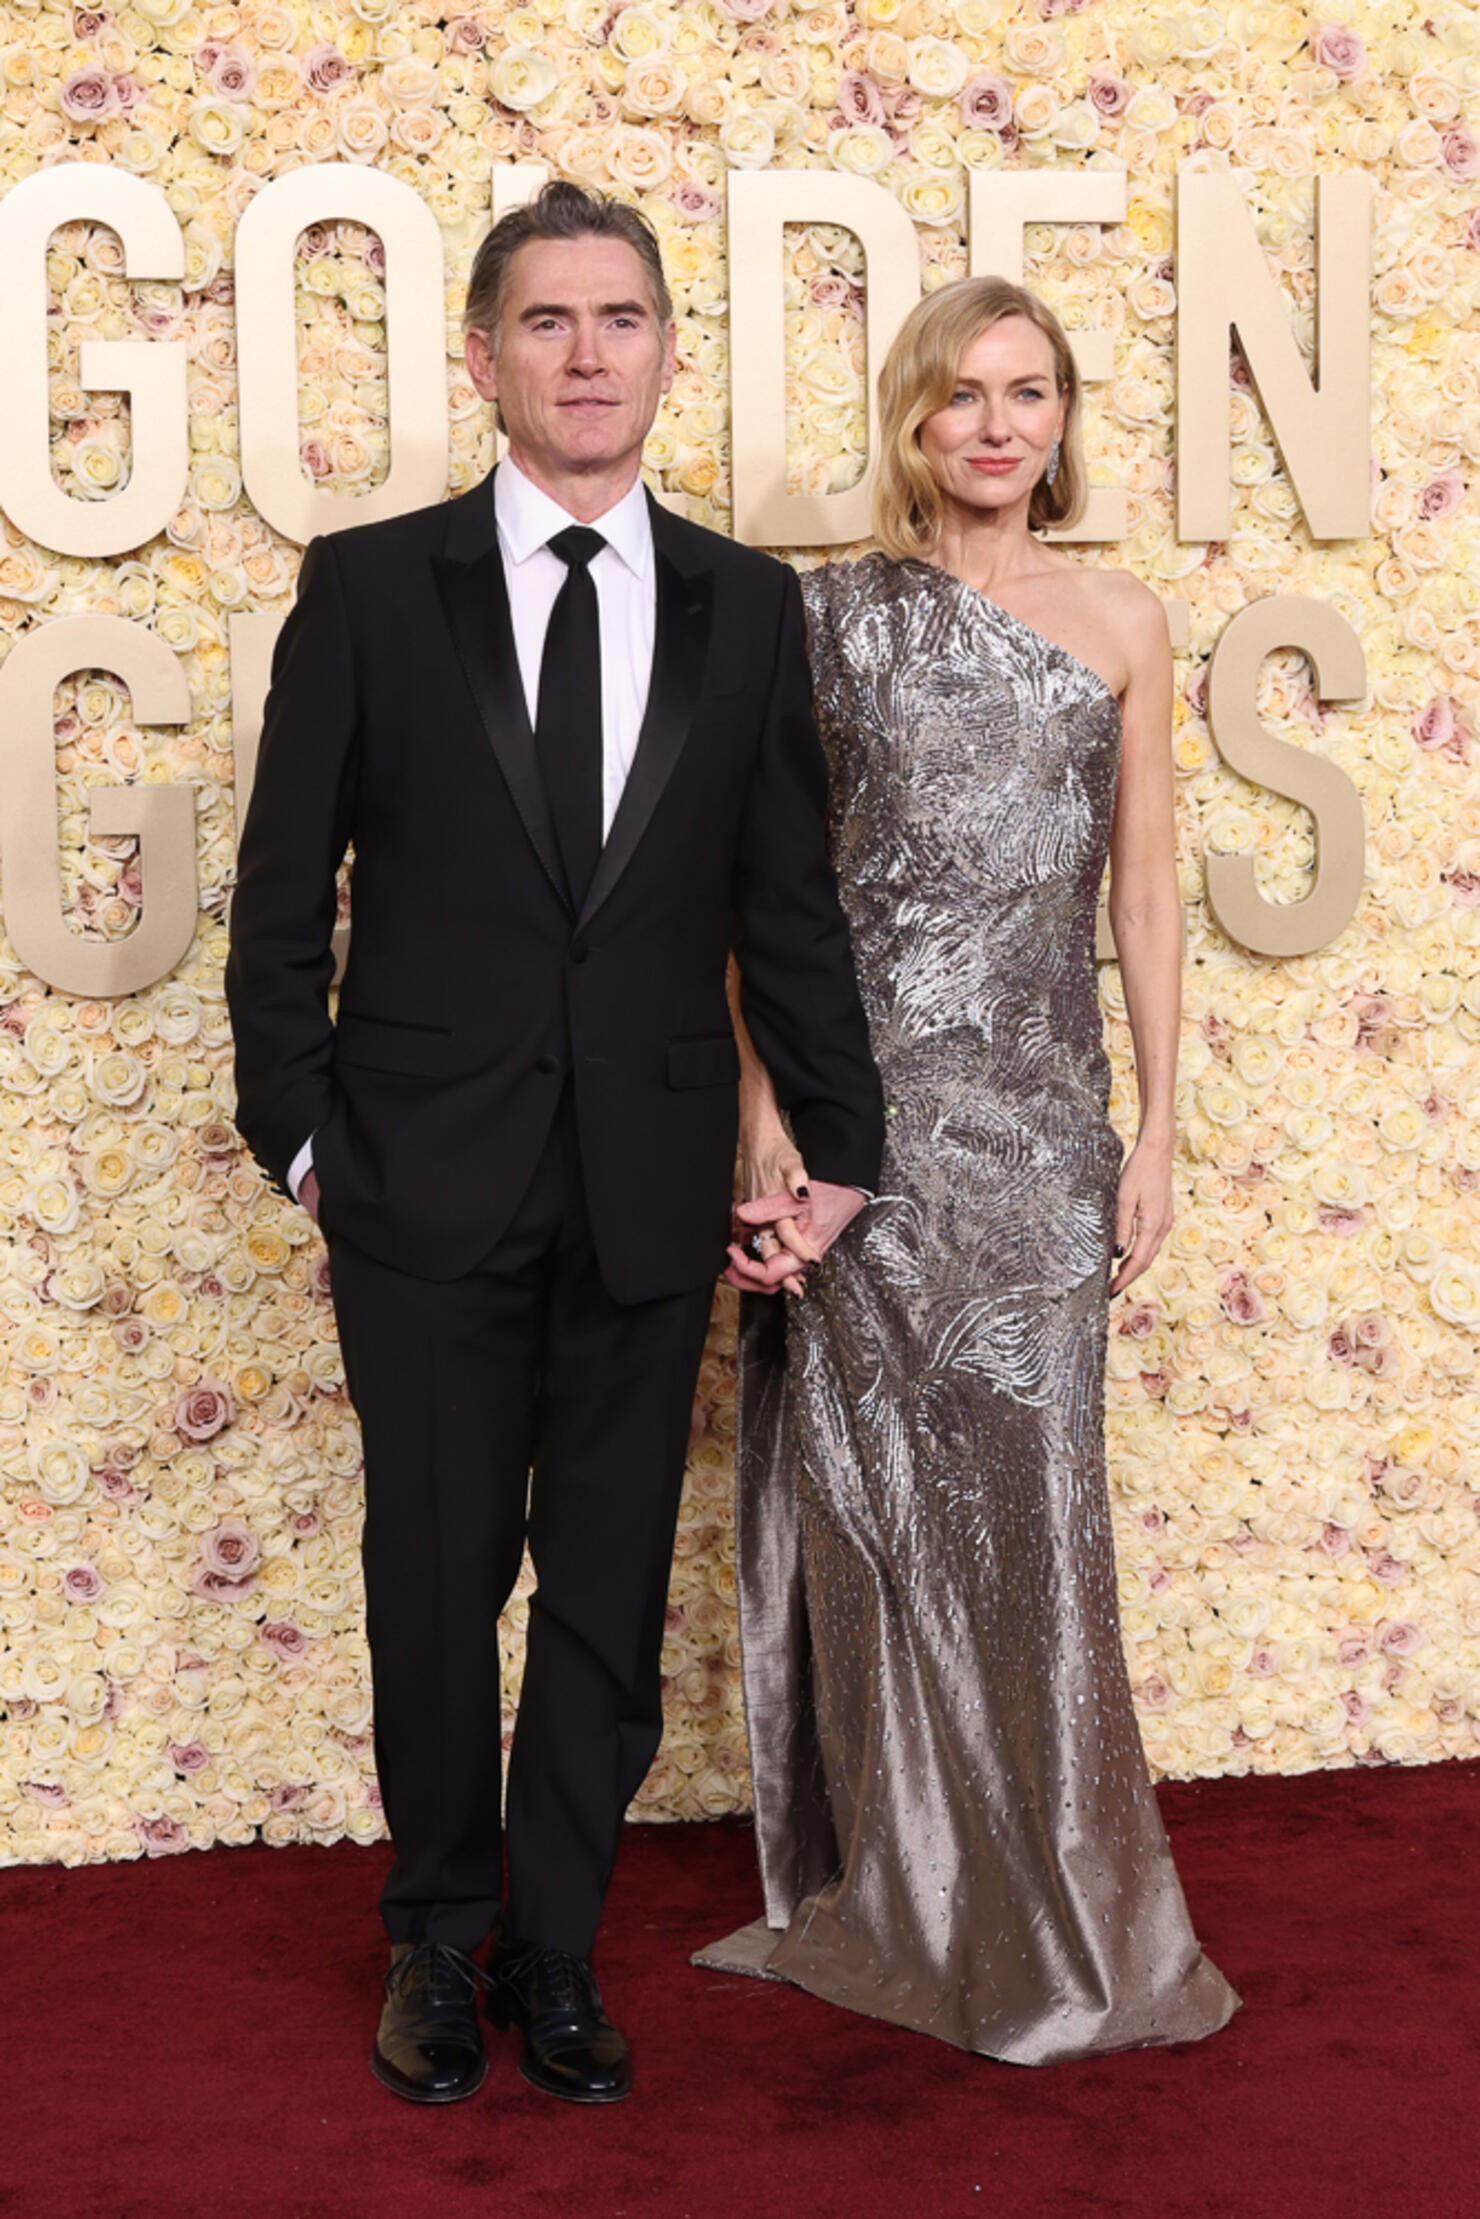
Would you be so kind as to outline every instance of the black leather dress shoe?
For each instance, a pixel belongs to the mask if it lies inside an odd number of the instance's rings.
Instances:
[[[511,1942],[501,1945],[490,1958],[487,2007],[490,2018],[500,2027],[517,2026],[526,2038],[520,2071],[534,2087],[565,2100],[590,2104],[619,2101],[631,2091],[631,2068],[627,2045],[604,2011],[600,1992],[587,1961],[554,1948]]]
[[[474,2094],[488,2072],[478,2014],[478,1991],[485,1977],[469,1955],[450,1945],[434,1942],[394,1944],[371,2070],[382,2084],[409,2101],[429,2104],[454,2102]]]

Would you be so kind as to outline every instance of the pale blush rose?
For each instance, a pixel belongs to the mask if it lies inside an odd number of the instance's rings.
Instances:
[[[841,72],[837,82],[836,105],[846,124],[881,126],[885,121],[886,109],[880,88],[866,72],[852,69]]]
[[[69,1601],[81,1604],[86,1604],[96,1600],[104,1592],[104,1582],[96,1567],[88,1562],[72,1566],[64,1576],[63,1589]]]
[[[63,80],[58,97],[63,114],[74,124],[93,124],[107,120],[118,112],[119,106],[115,85],[108,73],[96,65],[88,65],[73,72]]]
[[[1386,1622],[1379,1633],[1379,1644],[1382,1650],[1390,1655],[1407,1656],[1414,1654],[1425,1645],[1427,1637],[1423,1629],[1411,1621],[1395,1620]]]
[[[234,1421],[234,1409],[229,1389],[218,1380],[204,1379],[180,1393],[175,1408],[175,1427],[186,1439],[200,1443],[212,1439]]]
[[[333,44],[323,43],[313,47],[303,56],[300,65],[303,81],[309,90],[321,96],[326,95],[353,76],[352,66]]]
[[[1469,249],[1480,254],[1480,208],[1477,208],[1470,216],[1466,231],[1466,239]]]
[[[1418,516],[1423,517],[1449,517],[1464,505],[1464,479],[1458,470],[1441,470],[1437,477],[1432,477],[1418,499]]]
[[[179,1822],[166,1816],[150,1819],[139,1819],[135,1821],[137,1833],[146,1853],[150,1858],[183,1853],[191,1847],[189,1835]]]
[[[683,180],[674,185],[671,195],[672,203],[679,215],[687,222],[695,223],[718,220],[723,210],[722,197],[710,188],[694,180]]]
[[[325,479],[332,475],[333,465],[329,450],[322,440],[307,438],[300,443],[300,464],[310,477],[316,480]]]
[[[1090,104],[1100,115],[1112,120],[1117,119],[1125,113],[1132,96],[1132,88],[1124,79],[1107,72],[1094,72],[1089,77],[1087,91]]]
[[[1327,69],[1339,79],[1353,80],[1364,74],[1368,67],[1368,57],[1362,40],[1347,27],[1326,22],[1318,26],[1311,40],[1312,56],[1318,67]]]
[[[1001,131],[1011,125],[1013,118],[1013,90],[1006,80],[990,73],[981,73],[971,79],[962,89],[959,104],[963,123],[970,129]]]
[[[244,1582],[254,1574],[261,1560],[260,1544],[249,1526],[240,1518],[226,1517],[202,1537],[200,1546],[201,1562],[205,1571],[219,1579],[234,1583]]]
[[[1416,746],[1425,751],[1439,751],[1451,747],[1458,730],[1456,705],[1450,696],[1438,693],[1410,723],[1410,732]]]
[[[1444,166],[1451,176],[1468,181],[1480,175],[1480,145],[1468,128],[1462,125],[1455,125],[1444,131],[1441,140],[1441,153]]]
[[[757,23],[771,12],[776,0],[718,0],[721,11],[740,23]]]
[[[186,1743],[173,1742],[167,1745],[167,1753],[176,1772],[183,1777],[189,1777],[207,1768],[212,1761],[211,1751],[199,1740]]]
[[[233,43],[219,47],[205,66],[206,81],[218,96],[235,101],[249,101],[256,86],[258,71],[255,59],[244,47]],[[197,50],[197,64],[201,63],[203,50]]]
[[[295,1662],[307,1654],[309,1646],[307,1637],[293,1621],[265,1622],[260,1628],[258,1637],[264,1647],[285,1662]]]

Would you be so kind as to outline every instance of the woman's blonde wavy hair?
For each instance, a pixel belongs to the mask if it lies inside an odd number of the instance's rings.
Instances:
[[[1053,350],[1058,390],[1068,401],[1056,482],[1040,477],[1031,494],[1028,522],[1033,529],[1071,525],[1082,514],[1088,492],[1080,438],[1080,381],[1068,340],[1057,318],[1034,293],[999,277],[956,280],[925,297],[910,313],[889,350],[879,381],[879,465],[873,493],[873,532],[878,545],[894,559],[929,558],[939,541],[943,514],[942,494],[919,444],[923,422],[949,404],[965,349],[983,332],[1008,317],[1022,316],[1044,334]]]

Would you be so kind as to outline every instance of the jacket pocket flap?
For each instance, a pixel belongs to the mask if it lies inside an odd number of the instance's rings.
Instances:
[[[452,1068],[452,1035],[450,1029],[429,1027],[341,1012],[336,1028],[336,1059],[339,1063],[389,1072],[432,1077],[449,1075]]]
[[[668,1045],[666,1073],[668,1087],[677,1089],[738,1084],[740,1071],[738,1050],[732,1033],[719,1037],[673,1042]]]

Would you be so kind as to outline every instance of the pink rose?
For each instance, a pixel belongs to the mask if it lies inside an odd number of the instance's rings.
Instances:
[[[211,1753],[199,1740],[188,1743],[172,1743],[168,1745],[168,1754],[177,1773],[187,1778],[205,1769],[212,1762]]]
[[[58,1809],[67,1807],[68,1800],[65,1788],[57,1783],[25,1782],[23,1786],[25,1792],[35,1801],[44,1807]]]
[[[68,1600],[82,1604],[89,1603],[97,1599],[104,1591],[104,1581],[95,1567],[87,1562],[70,1568],[64,1578],[63,1587]]]
[[[59,97],[62,110],[70,121],[80,124],[93,124],[107,119],[118,112],[118,99],[112,78],[97,64],[89,64],[69,75],[62,83]]]
[[[146,1344],[150,1337],[150,1329],[143,1319],[136,1317],[122,1317],[111,1326],[111,1335],[116,1345],[125,1353],[131,1355],[137,1354]]]
[[[1368,1568],[1373,1578],[1386,1586],[1396,1586],[1407,1576],[1408,1566],[1396,1559],[1387,1550],[1380,1550],[1368,1556]]]
[[[1163,1368],[1158,1370],[1142,1371],[1139,1375],[1141,1385],[1146,1395],[1152,1399],[1164,1399],[1169,1390],[1171,1382],[1170,1375]]]
[[[156,1819],[136,1819],[136,1828],[146,1853],[150,1858],[183,1853],[190,1848],[189,1835],[177,1821],[162,1815]]]
[[[1220,1290],[1220,1302],[1225,1315],[1234,1323],[1247,1326],[1263,1322],[1267,1315],[1267,1308],[1261,1295],[1243,1272],[1235,1271],[1226,1276]]]
[[[1411,721],[1410,730],[1416,746],[1425,751],[1439,751],[1452,746],[1458,727],[1454,701],[1448,695],[1439,694]]]
[[[1458,469],[1450,468],[1437,474],[1425,488],[1420,498],[1419,511],[1422,517],[1430,520],[1454,513],[1463,505],[1467,490],[1464,478]]]
[[[332,44],[324,43],[311,48],[301,59],[300,68],[304,83],[314,94],[325,95],[352,77],[353,71],[345,58]]]
[[[1441,148],[1444,165],[1451,175],[1459,179],[1468,180],[1480,176],[1480,146],[1468,128],[1461,124],[1452,126],[1442,134]]]
[[[1355,1363],[1356,1353],[1346,1326],[1337,1326],[1328,1338],[1328,1359],[1349,1368]]]
[[[1480,206],[1472,214],[1468,223],[1466,235],[1469,247],[1474,251],[1480,252]]]
[[[775,0],[718,0],[722,9],[736,21],[747,23],[757,22],[770,12]]]
[[[1256,1647],[1251,1655],[1249,1669],[1256,1677],[1265,1678],[1273,1676],[1275,1669],[1275,1658],[1273,1652],[1266,1647]]]
[[[718,219],[722,211],[720,196],[710,188],[694,180],[684,180],[676,184],[671,197],[674,207],[685,221],[698,222]]]
[[[267,1649],[285,1662],[297,1661],[306,1654],[309,1646],[308,1639],[301,1629],[290,1621],[264,1623],[259,1629],[258,1638]]]
[[[1358,1725],[1366,1724],[1374,1714],[1374,1706],[1370,1699],[1355,1690],[1349,1690],[1342,1693],[1341,1700],[1349,1722]]]
[[[100,1491],[109,1499],[120,1502],[132,1502],[138,1499],[131,1482],[125,1473],[110,1465],[94,1471],[93,1478]]]
[[[127,114],[147,98],[146,89],[130,74],[124,73],[114,78],[113,83],[120,111]]]
[[[1409,1656],[1417,1652],[1425,1643],[1427,1637],[1423,1629],[1415,1623],[1408,1621],[1389,1621],[1383,1627],[1379,1636],[1380,1645],[1384,1652],[1397,1656]]]
[[[1123,1337],[1146,1338],[1154,1331],[1159,1321],[1159,1313],[1155,1304],[1143,1301],[1136,1304],[1121,1318],[1118,1328],[1119,1335]]]
[[[78,7],[73,10],[72,27],[74,39],[84,40],[95,35],[107,19],[104,14]]]
[[[969,128],[1002,131],[1011,123],[1013,111],[1012,87],[1003,78],[984,72],[972,78],[963,88],[959,97],[960,111],[964,125]]]
[[[1324,24],[1318,27],[1312,39],[1312,53],[1317,66],[1330,70],[1338,78],[1349,80],[1359,77],[1368,68],[1368,59],[1362,40],[1347,28],[1333,24]]]
[[[1138,1709],[1150,1712],[1163,1712],[1171,1708],[1175,1698],[1171,1686],[1158,1674],[1152,1674],[1133,1690],[1133,1697]]]
[[[883,125],[886,112],[881,90],[872,78],[861,70],[845,70],[839,77],[837,91],[837,108],[847,125]]]
[[[234,1408],[229,1390],[222,1382],[203,1378],[192,1387],[182,1390],[177,1400],[175,1411],[175,1427],[187,1439],[198,1443],[212,1439],[234,1421]]]
[[[1351,1209],[1323,1208],[1317,1213],[1321,1230],[1349,1238],[1361,1231],[1366,1221],[1365,1208]]]
[[[1328,1520],[1323,1524],[1321,1547],[1328,1556],[1334,1559],[1346,1555],[1351,1545],[1350,1529]]]
[[[235,1586],[253,1576],[261,1560],[260,1544],[249,1526],[240,1518],[226,1517],[201,1538],[201,1560],[204,1571]]]
[[[307,1798],[308,1790],[304,1786],[284,1783],[273,1790],[270,1799],[272,1810],[276,1813],[288,1812],[298,1807]]]
[[[309,475],[316,480],[328,477],[332,472],[332,459],[326,446],[319,439],[309,438],[302,441],[300,447],[300,462]]]
[[[1088,96],[1091,104],[1100,115],[1108,119],[1117,119],[1125,112],[1132,96],[1132,88],[1124,79],[1107,72],[1091,72],[1088,82]]]
[[[480,49],[484,43],[483,28],[476,15],[467,14],[446,25],[444,32],[444,42],[449,50],[475,51]]]
[[[1459,871],[1446,875],[1453,899],[1458,906],[1469,908],[1480,908],[1480,875]]]
[[[1352,1627],[1340,1631],[1337,1636],[1337,1660],[1345,1668],[1354,1668],[1367,1660],[1372,1652],[1373,1643],[1370,1630],[1364,1627]]]
[[[206,67],[206,80],[212,91],[222,98],[238,102],[250,100],[257,78],[257,64],[247,50],[235,44],[220,46]],[[200,63],[202,50],[198,50],[196,60]]]

